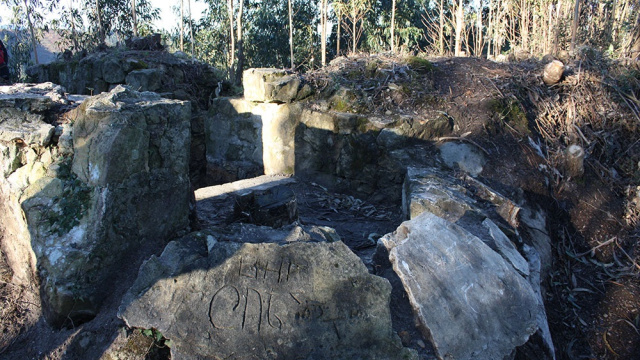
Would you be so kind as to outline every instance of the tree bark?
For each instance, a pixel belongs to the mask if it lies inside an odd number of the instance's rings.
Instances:
[[[631,38],[629,52],[630,57],[633,59],[640,59],[640,13],[636,14],[636,19],[634,27],[632,31],[629,35]]]
[[[79,48],[79,47],[76,34],[75,26],[75,22],[73,6],[73,0],[69,0],[69,9],[71,28],[71,35],[73,43],[74,48],[73,50],[78,52]]]
[[[340,56],[340,47],[341,27],[341,18],[340,7],[338,6],[339,7],[335,7],[336,13],[337,23],[337,27],[336,32],[337,30],[336,43],[337,41],[336,50],[336,56]]]
[[[521,47],[523,51],[529,51],[529,9],[528,5],[530,0],[520,0],[520,27]]]
[[[25,13],[27,17],[28,24],[30,31],[35,61],[36,64],[39,64],[39,62],[37,50],[37,40],[36,40],[34,28],[31,20],[31,16],[30,11],[27,0],[24,0],[25,12]]]
[[[101,11],[100,0],[95,0],[96,8],[96,15],[98,22],[99,31],[100,43],[103,44],[105,43],[106,36],[102,19]]]
[[[321,16],[321,63],[323,67],[326,66],[326,45],[327,23],[327,0],[321,0],[321,10],[320,8]]]
[[[571,47],[571,52],[574,52],[575,50],[577,34],[579,20],[580,8],[580,0],[575,0],[574,12],[574,16],[572,26]]]
[[[464,31],[463,32],[464,24],[464,7],[463,0],[459,0],[456,10],[456,14],[455,37],[455,49],[454,56],[462,56],[462,38]]]
[[[444,55],[444,19],[444,0],[440,0],[439,5],[439,34],[438,32],[439,40],[439,55],[442,56]]]
[[[355,54],[356,52],[357,39],[356,32],[356,21],[357,23],[356,10],[354,5],[352,8],[352,19],[353,17],[352,26],[352,53]]]
[[[237,30],[237,43],[238,55],[237,57],[238,61],[236,67],[236,72],[235,79],[236,83],[240,83],[242,81],[242,77],[244,64],[243,39],[243,19],[242,21],[244,0],[240,0],[239,5],[236,24]]]
[[[228,14],[229,21],[230,39],[230,44],[228,71],[229,76],[231,80],[235,82],[234,78],[233,66],[235,62],[235,46],[234,27],[234,23],[233,0],[227,0]]]
[[[183,7],[184,0],[181,0],[180,5],[180,51],[184,53],[184,5]]]
[[[133,33],[134,37],[137,37],[138,35],[137,21],[136,10],[136,1],[134,0],[132,0],[132,21]]]
[[[483,49],[483,45],[482,22],[482,1],[477,2],[479,5],[476,12],[476,18],[477,16],[476,23],[477,29],[475,49],[475,56],[480,57],[482,56]]]
[[[395,54],[395,20],[396,4],[396,0],[392,0],[392,7],[391,26],[391,52]]]
[[[289,35],[290,55],[290,59],[291,69],[295,69],[294,55],[293,40],[293,25],[292,4],[292,0],[288,0],[288,4],[289,26]]]
[[[188,4],[189,24],[189,34],[191,42],[191,49],[192,61],[195,57],[195,40],[193,36],[193,30],[192,17],[191,8],[190,3],[191,5],[191,0],[188,0]]]

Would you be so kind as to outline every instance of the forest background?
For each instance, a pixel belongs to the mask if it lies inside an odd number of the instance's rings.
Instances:
[[[14,81],[24,79],[26,67],[40,62],[35,48],[44,35],[53,31],[58,35],[57,45],[61,52],[67,50],[74,54],[91,52],[103,44],[121,45],[126,38],[160,32],[170,51],[179,50],[196,59],[206,62],[223,71],[226,78],[233,82],[239,81],[243,69],[254,67],[292,68],[305,71],[321,67],[337,56],[359,52],[393,52],[447,56],[471,56],[497,59],[508,54],[537,57],[575,51],[586,46],[601,52],[611,59],[637,59],[640,54],[640,1],[634,0],[319,0],[203,0],[204,12],[195,16],[191,16],[192,0],[182,0],[172,7],[179,21],[160,30],[156,25],[161,13],[147,0],[1,0],[1,4],[12,10],[2,18],[11,23],[3,33],[12,59],[11,73]]]

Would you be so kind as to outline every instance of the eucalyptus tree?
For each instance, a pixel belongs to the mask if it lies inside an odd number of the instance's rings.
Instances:
[[[37,45],[39,41],[39,37],[37,33],[36,27],[40,27],[42,25],[43,19],[42,13],[45,7],[44,3],[40,0],[2,0],[3,4],[9,7],[18,8],[22,8],[22,13],[25,17],[27,21],[27,25],[29,30],[32,49],[34,55],[35,63],[38,64],[39,60],[37,50]],[[52,4],[56,2],[50,1],[49,4]]]
[[[83,4],[85,11],[85,15],[88,20],[88,31],[94,35],[94,42],[100,44],[105,43],[107,35],[115,35],[117,39],[122,40],[126,37],[134,35],[134,32],[147,33],[153,30],[152,21],[159,18],[159,9],[152,6],[149,0],[138,0],[134,1],[126,0],[83,0]],[[135,24],[133,17],[135,11]]]
[[[423,39],[424,30],[420,27],[421,23],[420,18],[423,0],[377,0],[373,5],[365,18],[362,45],[363,49],[371,52],[392,51],[418,51],[425,42]]]
[[[365,25],[364,23],[368,13],[372,10],[373,0],[336,0],[334,3],[334,8],[338,8],[341,15],[341,26],[349,36],[351,41],[351,52],[356,53],[357,45],[359,43],[364,31]]]
[[[31,57],[32,50],[31,41],[31,37],[26,20],[26,16],[24,12],[24,8],[19,6],[13,6],[11,9],[12,14],[9,27],[13,31],[6,33],[3,40],[11,55],[11,60],[8,64],[11,80],[15,82],[20,82],[24,81],[26,76],[25,71],[27,66],[33,64]]]

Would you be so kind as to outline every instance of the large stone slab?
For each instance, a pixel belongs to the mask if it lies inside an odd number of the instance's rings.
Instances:
[[[153,257],[141,267],[138,279],[123,301],[119,313],[129,326],[156,329],[172,341],[172,359],[410,359],[416,356],[402,347],[398,337],[392,331],[389,305],[391,288],[387,280],[368,274],[366,267],[342,242],[312,242],[299,240],[325,237],[326,229],[313,235],[298,227],[280,230],[244,225],[233,233],[197,233],[170,244],[159,258]],[[242,238],[270,242],[249,244],[234,241]]]
[[[520,352],[532,359],[554,358],[554,347],[550,334],[544,306],[544,279],[550,268],[551,254],[551,241],[546,231],[546,219],[542,211],[528,209],[525,203],[517,204],[471,176],[453,177],[448,173],[433,167],[408,167],[403,190],[403,208],[406,218],[415,219],[426,213],[434,215],[460,227],[480,240],[501,257],[530,284],[536,295],[537,306],[536,315],[538,331]],[[450,278],[448,286],[464,286],[454,284],[458,279]]]
[[[0,245],[7,258],[7,262],[13,273],[12,283],[24,285],[31,281],[36,270],[36,258],[30,243],[30,236],[20,204],[20,197],[25,188],[32,182],[36,182],[46,173],[45,168],[52,163],[51,152],[46,149],[51,143],[55,127],[45,122],[45,118],[55,108],[69,104],[61,87],[50,83],[44,84],[17,84],[10,86],[0,86],[0,231],[4,231],[4,237],[0,236]]]
[[[215,225],[220,225],[237,220],[235,217],[229,219],[228,215],[234,213],[237,205],[235,199],[256,193],[271,192],[275,188],[282,187],[295,182],[295,178],[275,175],[264,175],[254,178],[239,180],[234,182],[202,188],[195,190],[197,216],[200,226],[205,228]],[[295,216],[288,217],[290,212],[279,213],[292,220]],[[260,209],[253,207],[254,210],[260,211]],[[287,209],[286,205],[283,210]]]
[[[539,312],[537,295],[530,283],[514,270],[512,266],[482,241],[462,228],[430,213],[425,213],[412,220],[403,223],[397,231],[380,239],[380,245],[389,251],[389,257],[396,272],[402,281],[420,322],[426,328],[425,335],[429,336],[440,359],[503,359],[514,353],[516,348],[524,344],[538,329],[537,316]]]
[[[260,175],[293,174],[295,165],[295,134],[299,120],[300,106],[295,104],[256,103],[241,99],[225,98],[216,98],[210,110],[210,115],[205,121],[206,146],[209,177],[215,181],[228,182]]]
[[[311,92],[311,88],[303,83],[300,77],[286,70],[271,68],[254,68],[243,71],[243,78],[244,98],[250,101],[263,102],[281,102],[288,103],[308,96]]]
[[[110,283],[130,254],[152,243],[162,243],[188,227],[190,188],[189,179],[190,105],[186,102],[163,99],[152,93],[139,93],[120,86],[111,92],[87,99],[83,104],[61,119],[68,119],[56,127],[54,136],[50,136],[51,125],[37,123],[42,132],[30,133],[35,122],[21,116],[10,118],[12,134],[22,137],[17,140],[0,137],[0,166],[3,170],[0,179],[0,216],[5,232],[2,245],[17,278],[29,280],[37,277],[41,286],[44,312],[53,324],[77,324],[94,316],[100,307]],[[23,110],[6,108],[1,110],[2,114]],[[51,104],[49,117],[56,115]],[[41,115],[29,113],[32,118]]]

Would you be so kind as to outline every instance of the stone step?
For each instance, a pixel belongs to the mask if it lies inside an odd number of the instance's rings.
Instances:
[[[295,179],[291,177],[264,175],[258,177],[210,187],[202,188],[195,191],[196,205],[198,220],[201,227],[206,228],[232,222],[242,222],[275,227],[279,227],[294,222],[298,217],[297,207],[294,193],[285,186],[294,183]]]

